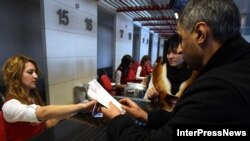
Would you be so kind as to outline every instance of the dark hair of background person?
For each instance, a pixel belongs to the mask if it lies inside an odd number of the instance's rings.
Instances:
[[[129,55],[124,55],[122,58],[121,63],[117,69],[118,71],[119,69],[122,73],[122,75],[127,76],[130,68],[130,66],[133,61],[132,57]]]
[[[167,55],[168,52],[172,52],[176,51],[176,48],[177,50],[179,44],[181,41],[181,36],[180,38],[179,34],[176,33],[170,37],[165,43],[164,46],[163,57],[162,64],[166,63],[169,64],[168,62]]]
[[[144,62],[149,61],[151,60],[149,56],[148,55],[144,55],[141,60],[140,64],[142,65],[140,66],[144,65]]]
[[[156,59],[155,63],[161,63],[162,61],[162,56],[158,56]]]

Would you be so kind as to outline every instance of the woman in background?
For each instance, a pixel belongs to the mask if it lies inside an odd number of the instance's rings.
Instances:
[[[135,80],[135,72],[131,69],[131,65],[133,62],[133,60],[131,56],[129,55],[124,55],[121,60],[121,62],[117,69],[115,73],[115,78],[116,88],[120,89],[124,89],[127,84],[127,82],[131,82]]]
[[[165,46],[164,51],[165,56],[163,56],[163,60],[162,65],[163,65],[163,69],[166,69],[167,73],[166,79],[168,79],[171,85],[171,94],[174,95],[179,91],[179,86],[180,88],[181,83],[188,79],[191,76],[192,72],[192,71],[187,68],[187,65],[184,60],[182,49],[180,45],[181,39],[179,35],[178,34],[174,34],[174,35],[170,37]],[[151,79],[147,91],[144,97],[144,99],[154,99],[159,96],[152,82],[152,77]]]
[[[140,65],[137,69],[136,74],[136,80],[140,82],[144,79],[150,74],[152,73],[152,69],[150,65],[150,63],[151,61],[149,56],[148,55],[144,55],[141,60]]]
[[[41,98],[36,87],[36,82],[38,78],[38,74],[39,72],[37,64],[34,60],[28,57],[21,55],[16,55],[9,58],[5,63],[3,67],[3,75],[6,87],[7,87],[6,94],[5,102],[2,108],[3,114],[5,121],[6,134],[8,141],[25,141],[41,133],[46,129],[55,125],[59,120],[64,119],[81,110],[89,110],[93,107],[96,102],[95,101],[91,101],[87,103],[83,103],[67,105],[51,105],[45,106],[41,99]]]
[[[152,66],[156,66],[158,64],[162,63],[163,59],[162,56],[158,56],[155,61],[154,65]]]

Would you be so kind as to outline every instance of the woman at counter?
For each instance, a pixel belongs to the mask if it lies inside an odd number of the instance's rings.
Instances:
[[[16,55],[9,58],[5,63],[2,70],[5,83],[7,88],[5,102],[2,108],[5,124],[6,134],[8,141],[25,141],[29,139],[34,136],[38,135],[46,129],[51,127],[55,125],[59,120],[64,119],[81,110],[88,110],[92,109],[96,101],[91,101],[87,103],[72,104],[66,105],[49,105],[45,106],[41,99],[36,87],[36,82],[38,78],[38,74],[39,72],[37,64],[34,60],[26,56],[22,55]]]

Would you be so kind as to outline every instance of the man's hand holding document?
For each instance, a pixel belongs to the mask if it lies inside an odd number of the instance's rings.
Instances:
[[[89,98],[92,99],[96,100],[98,103],[108,108],[109,108],[109,103],[111,102],[122,112],[120,113],[125,113],[125,111],[121,108],[121,104],[108,93],[97,81],[98,80],[94,79],[87,84],[89,84],[88,93],[87,93]],[[99,107],[95,106],[94,110],[93,108],[93,114],[94,112],[93,116],[95,116],[95,111],[98,111],[95,109]]]

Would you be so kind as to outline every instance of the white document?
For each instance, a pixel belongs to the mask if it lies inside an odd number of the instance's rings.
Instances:
[[[121,104],[108,93],[98,82],[96,79],[94,79],[87,84],[89,84],[88,93],[87,93],[90,98],[95,100],[104,106],[108,108],[109,108],[109,102],[112,102],[123,114],[124,112],[124,110],[122,110],[121,105]]]

